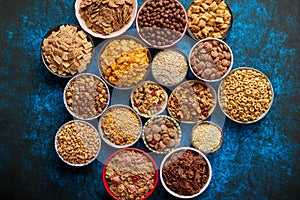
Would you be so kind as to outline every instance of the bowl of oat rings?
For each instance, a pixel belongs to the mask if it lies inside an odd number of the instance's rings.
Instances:
[[[193,198],[199,195],[204,192],[210,183],[212,175],[212,170],[210,162],[206,156],[200,151],[190,147],[180,147],[168,153],[163,159],[161,163],[160,172],[160,179],[164,188],[165,188],[167,192],[174,196],[178,198],[184,199]]]
[[[151,58],[151,54],[148,48],[137,38],[132,36],[127,35],[123,35],[112,39],[108,39],[103,45],[100,50],[98,61],[98,65],[99,71],[102,76],[107,83],[111,86],[118,89],[131,89],[136,86],[141,82],[147,78],[150,68]]]
[[[256,69],[248,67],[242,67],[232,70],[222,81],[219,86],[218,91],[218,99],[221,109],[226,116],[232,120],[239,123],[246,124],[252,123],[256,122],[260,120],[267,114],[271,107],[273,102],[274,97],[274,93],[272,85],[270,81],[267,76],[260,71]]]
[[[155,161],[145,152],[139,149],[135,148],[126,148],[118,150],[109,157],[104,165],[102,172],[102,178],[106,191],[115,199],[122,199],[126,200],[135,199],[147,199],[154,191],[157,186],[158,180],[158,170]]]
[[[91,35],[95,37],[104,39],[116,37],[122,34],[129,29],[135,20],[138,4],[137,0],[96,0],[92,1],[86,0],[76,0],[75,5],[75,14],[78,21],[81,27],[87,32]]]

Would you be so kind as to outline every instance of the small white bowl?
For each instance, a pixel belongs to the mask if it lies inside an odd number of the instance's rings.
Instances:
[[[119,30],[111,33],[112,34],[107,35],[103,35],[99,33],[97,33],[93,31],[87,27],[85,22],[81,17],[79,13],[80,6],[80,2],[81,4],[82,0],[76,0],[75,3],[75,14],[78,21],[81,27],[87,32],[91,35],[97,38],[107,39],[108,38],[112,38],[118,36],[122,34],[129,29],[135,20],[137,12],[138,3],[137,0],[133,0],[133,9],[130,20],[126,25]]]
[[[189,147],[180,147],[168,153],[163,159],[161,163],[160,170],[160,179],[164,188],[165,188],[167,192],[174,196],[178,198],[187,199],[193,198],[198,196],[205,191],[208,186],[210,183],[212,175],[212,170],[210,162],[206,156],[200,151],[196,149]],[[190,150],[195,152],[201,156],[202,157],[203,157],[206,162],[208,166],[209,172],[209,176],[207,181],[203,187],[202,187],[198,193],[188,196],[180,195],[168,188],[164,180],[163,173],[162,174],[163,167],[170,156],[176,152],[181,151],[183,150]]]

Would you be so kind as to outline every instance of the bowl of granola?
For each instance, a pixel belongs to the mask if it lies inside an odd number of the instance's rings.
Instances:
[[[117,151],[110,156],[105,163],[102,172],[102,178],[104,186],[107,192],[115,199],[122,199],[126,200],[133,199],[147,199],[154,191],[157,185],[158,181],[158,170],[155,162],[150,155],[143,151],[139,149],[135,148],[125,148]]]

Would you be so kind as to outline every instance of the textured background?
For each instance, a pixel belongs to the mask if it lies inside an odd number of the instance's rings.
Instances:
[[[62,124],[72,119],[63,104],[62,93],[67,80],[56,77],[47,71],[43,65],[40,56],[40,45],[43,37],[50,28],[58,24],[65,23],[78,24],[74,12],[74,1],[62,0],[12,0],[8,1],[0,0],[1,4],[0,40],[1,44],[0,57],[0,78],[1,82],[0,115],[1,144],[0,149],[0,199],[109,199],[101,181],[101,175],[103,163],[112,150],[103,145],[99,158],[90,165],[79,169],[70,167],[63,163],[56,154],[53,145],[55,133]],[[226,39],[234,54],[234,68],[248,66],[259,69],[269,77],[275,90],[275,100],[269,113],[259,122],[249,125],[240,125],[229,120],[218,114],[218,108],[211,118],[222,125],[224,133],[223,145],[221,149],[208,157],[212,163],[213,175],[210,187],[197,199],[295,199],[299,196],[300,180],[300,123],[299,118],[300,106],[299,101],[300,95],[299,30],[299,16],[300,1],[296,0],[279,1],[275,0],[228,0],[234,16],[234,23],[230,34]],[[171,199],[160,183],[150,199]],[[178,46],[187,53],[193,42],[185,38]],[[189,145],[189,127],[183,126],[184,139],[182,145]],[[144,146],[140,140],[135,146],[144,149]],[[191,1],[181,1],[186,8]],[[94,39],[96,45],[102,41]],[[155,157],[158,163],[162,157]],[[116,98],[124,94],[115,94]]]

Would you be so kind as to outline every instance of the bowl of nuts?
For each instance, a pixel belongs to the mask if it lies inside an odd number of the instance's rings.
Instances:
[[[169,97],[167,108],[169,115],[178,121],[184,123],[195,123],[201,121],[203,121],[209,117],[213,112],[216,106],[217,100],[217,96],[215,91],[213,87],[207,83],[199,80],[189,80],[184,82],[179,85],[174,89]]]
[[[123,148],[131,146],[137,142],[140,137],[142,130],[142,122],[139,116],[131,107],[120,104],[116,104],[111,106],[104,112],[100,118],[99,123],[99,131],[102,138],[106,143],[112,147],[117,148]]]
[[[131,36],[127,35],[123,35],[116,38],[107,40],[103,45],[100,50],[98,61],[98,66],[100,73],[106,82],[111,86],[118,89],[131,89],[137,85],[144,80],[147,76],[149,72],[150,65],[151,59],[151,55],[149,50],[138,38]]]
[[[108,107],[110,99],[110,93],[108,88],[105,82],[99,77],[93,74],[89,73],[83,73],[75,76],[71,79],[69,81],[65,87],[63,95],[65,107],[73,117],[84,120],[90,120],[98,118],[104,111]]]
[[[198,40],[208,38],[212,38],[225,39],[228,35],[231,29],[233,22],[233,15],[231,10],[229,6],[225,1],[221,0],[194,0],[190,5],[187,10],[188,22],[188,28],[187,32],[193,39]]]
[[[157,186],[158,180],[158,170],[155,162],[150,155],[143,151],[139,149],[135,148],[126,148],[118,150],[109,157],[104,165],[102,172],[102,178],[106,191],[115,199],[125,199],[123,200],[139,199],[141,200],[146,199],[152,194]]]
[[[178,123],[173,118],[166,115],[157,115],[148,120],[145,124],[143,129],[142,136],[145,146],[151,151],[155,153],[162,154],[168,153],[180,145],[181,135],[181,129]]]
[[[100,151],[101,140],[97,130],[89,123],[84,121],[78,120],[72,120],[62,125],[57,132],[55,138],[55,149],[57,154],[61,160],[69,165],[74,166],[83,166],[87,165],[96,159]]]
[[[218,90],[218,99],[221,109],[226,116],[237,123],[248,124],[256,122],[260,120],[267,114],[271,107],[273,102],[274,97],[274,93],[272,85],[270,81],[267,76],[260,71],[256,69],[248,67],[242,67],[232,70],[227,76],[220,84]]]
[[[46,34],[41,44],[41,54],[42,60],[47,69],[53,74],[60,77],[65,78],[70,78],[79,73],[81,73],[87,69],[91,61],[93,54],[94,48],[94,44],[91,36],[86,33],[81,27],[75,25],[69,24],[62,24],[54,27],[49,30]]]
[[[188,72],[189,67],[187,59],[185,55],[180,51],[174,48],[168,48],[170,49],[165,49],[160,51],[155,55],[151,64],[151,71],[154,79],[159,83],[167,87],[171,87],[176,85],[183,81],[186,76]]]
[[[167,92],[160,85],[155,82],[151,81],[145,81],[132,90],[130,98],[133,109],[141,116],[147,118],[149,118],[155,115],[157,115],[163,112],[167,106],[168,96]]]
[[[91,35],[95,37],[104,39],[116,37],[122,34],[131,27],[134,21],[136,16],[138,3],[137,0],[96,0],[92,1],[88,0],[76,0],[75,5],[75,14],[78,21],[81,27],[87,32]]]
[[[144,42],[152,47],[157,48],[167,48],[172,46],[179,42],[184,36],[188,26],[188,20],[187,15],[185,9],[181,3],[177,0],[146,0],[141,6],[138,11],[136,21],[137,32]]]
[[[219,39],[215,38],[207,38],[197,42],[192,48],[190,52],[189,59],[189,65],[192,72],[197,78],[203,81],[208,82],[214,82],[219,81],[225,77],[229,73],[232,68],[233,64],[233,54],[230,47],[223,41]]]
[[[194,127],[193,127],[191,135],[191,139],[193,147],[199,150],[205,154],[212,153],[216,152],[221,146],[222,144],[223,136],[223,132],[221,128],[216,124],[210,121],[205,121],[197,123]]]
[[[174,150],[168,153],[163,159],[161,163],[160,172],[160,179],[164,188],[172,195],[178,198],[186,199],[191,198],[198,196],[205,191],[210,183],[212,175],[212,170],[210,162],[206,156],[200,151],[190,147],[182,147]]]

